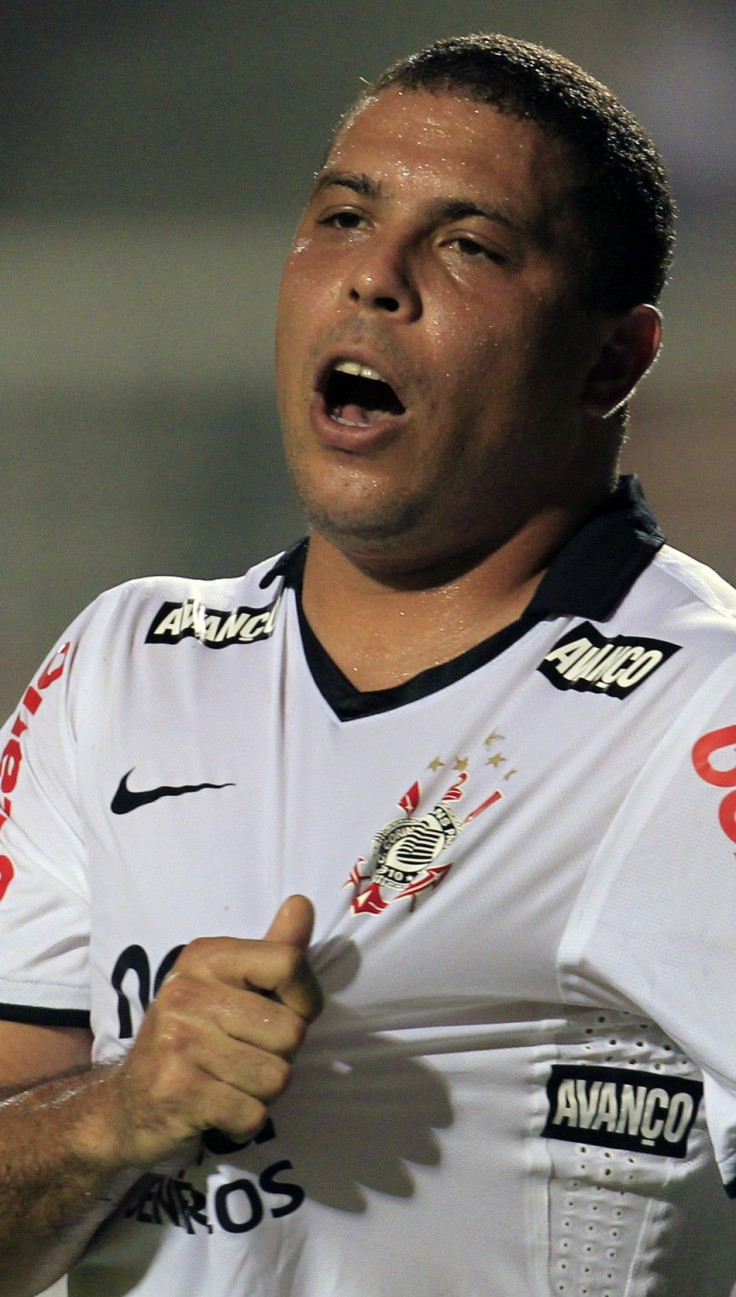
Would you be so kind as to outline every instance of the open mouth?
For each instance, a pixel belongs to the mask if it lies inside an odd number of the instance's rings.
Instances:
[[[359,362],[346,360],[338,362],[329,370],[324,388],[325,407],[330,418],[345,426],[368,427],[404,413],[405,408],[393,389],[376,370]]]

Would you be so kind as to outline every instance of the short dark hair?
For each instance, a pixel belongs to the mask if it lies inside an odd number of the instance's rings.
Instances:
[[[582,281],[587,303],[604,310],[620,311],[644,302],[656,303],[665,283],[673,249],[675,208],[661,157],[646,132],[611,91],[565,57],[538,45],[501,35],[475,34],[442,40],[392,65],[362,92],[343,122],[364,102],[389,87],[462,95],[547,129],[570,148],[579,173],[572,194],[581,218],[581,231],[588,264]]]

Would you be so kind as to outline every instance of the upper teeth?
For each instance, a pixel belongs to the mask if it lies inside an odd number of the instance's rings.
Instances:
[[[351,375],[382,382],[385,381],[380,374],[374,369],[355,361],[345,360],[335,364],[335,370]]]

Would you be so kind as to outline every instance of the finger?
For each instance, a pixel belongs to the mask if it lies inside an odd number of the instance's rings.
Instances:
[[[210,983],[183,976],[161,992],[148,1015],[151,1035],[156,1030],[155,1050],[158,1056],[185,1056],[196,1061],[207,1070],[207,1058],[214,1058],[218,1050],[237,1047],[235,1057],[242,1044],[286,1057],[292,1056],[303,1042],[306,1026],[305,1019],[270,992],[255,988],[252,979],[235,987],[222,983]],[[274,986],[288,979],[282,964],[282,970],[278,977],[269,979]],[[258,980],[268,981],[267,976]]]
[[[275,989],[275,993],[281,1004],[292,1010],[307,1023],[312,1022],[322,1011],[324,1000],[318,981],[306,962],[303,960],[293,976],[282,982]]]
[[[314,908],[311,901],[303,895],[295,894],[285,900],[277,912],[265,936],[264,940],[275,941],[296,946],[305,952],[310,942],[314,923]]]
[[[208,1048],[204,1048],[205,1040],[192,1061],[195,1071],[189,1073],[194,1078],[198,1073],[216,1081],[228,1084],[242,1093],[268,1104],[283,1093],[289,1082],[291,1071],[289,1062],[285,1056],[270,1049],[261,1049],[248,1042],[238,1042],[236,1049],[224,1036],[213,1033]]]
[[[169,997],[183,978],[216,986],[222,984],[238,989],[246,988],[275,997],[309,1023],[322,1008],[322,998],[318,985],[305,957],[314,918],[313,906],[307,898],[297,895],[283,903],[269,928],[267,938],[257,940],[226,937],[212,938],[196,938],[187,945],[162,985],[158,1000]]]
[[[277,912],[263,940],[291,946],[306,953],[311,938],[314,922],[314,908],[310,900],[303,895],[295,894],[286,899]],[[291,972],[273,989],[281,1003],[292,1009],[307,1022],[311,1022],[323,1008],[323,998],[318,983],[306,961],[302,959],[297,962]]]

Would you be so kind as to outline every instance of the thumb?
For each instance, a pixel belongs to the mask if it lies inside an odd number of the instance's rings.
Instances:
[[[311,938],[314,922],[314,908],[311,901],[303,895],[296,894],[287,898],[281,905],[273,919],[264,939],[270,941],[275,941],[296,946],[306,952]]]
[[[298,948],[305,955],[311,938],[314,921],[314,907],[306,896],[295,894],[285,900],[277,912],[265,936],[264,941],[275,941]],[[317,980],[303,957],[292,976],[275,988],[275,996],[281,1003],[294,1010],[307,1022],[311,1022],[322,1010],[323,998]]]

